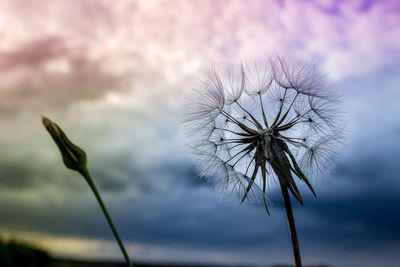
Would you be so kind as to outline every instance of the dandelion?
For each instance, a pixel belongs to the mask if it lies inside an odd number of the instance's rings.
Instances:
[[[128,266],[133,267],[129,257],[124,246],[114,225],[111,218],[97,189],[91,177],[87,168],[87,157],[85,152],[79,147],[72,143],[60,127],[55,123],[46,117],[42,116],[42,122],[44,126],[49,133],[59,149],[64,163],[67,168],[74,170],[80,173],[84,178],[92,190],[101,208],[112,231],[115,237],[123,255]]]
[[[316,194],[309,179],[326,170],[335,156],[334,147],[340,140],[341,134],[340,118],[338,110],[339,99],[331,89],[325,76],[319,72],[311,62],[291,61],[281,57],[275,57],[252,65],[242,64],[235,70],[230,70],[221,74],[213,68],[209,71],[207,76],[193,92],[188,101],[184,117],[184,130],[190,141],[188,145],[192,151],[200,167],[202,176],[208,177],[223,193],[229,191],[238,193],[240,201],[251,200],[262,200],[269,215],[268,201],[266,189],[274,180],[280,185],[288,219],[296,266],[302,266],[294,219],[290,200],[289,193],[303,206],[303,200],[295,180],[301,181],[315,197]]]

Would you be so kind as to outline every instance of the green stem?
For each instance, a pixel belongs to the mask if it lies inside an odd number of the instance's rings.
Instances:
[[[280,184],[286,210],[288,221],[291,238],[294,256],[295,262],[296,267],[302,267],[301,258],[298,239],[296,230],[294,217],[290,199],[287,188],[281,181]]]
[[[108,212],[97,189],[87,169],[81,172],[81,173],[84,177],[92,190],[103,212],[112,231],[115,237],[122,252],[126,262],[129,267],[133,267],[133,264],[132,264],[123,244],[116,229]]]

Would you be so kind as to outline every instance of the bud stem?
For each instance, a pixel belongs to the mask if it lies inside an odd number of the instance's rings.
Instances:
[[[289,227],[291,238],[294,256],[295,262],[296,267],[302,267],[301,258],[298,239],[295,225],[295,221],[292,208],[290,199],[287,187],[281,182],[280,183],[281,189],[284,202],[288,220]]]
[[[85,168],[84,170],[80,172],[83,176],[89,185],[93,192],[103,212],[112,231],[117,241],[123,255],[127,264],[129,267],[133,267],[133,264],[132,264],[123,244],[116,229],[108,212],[97,189],[87,169]]]

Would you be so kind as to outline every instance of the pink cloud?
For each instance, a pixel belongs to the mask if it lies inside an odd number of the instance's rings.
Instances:
[[[64,84],[81,88],[75,91],[88,90],[92,92],[91,97],[102,96],[104,91],[98,82],[111,76],[115,85],[106,83],[110,92],[122,80],[127,81],[129,75],[135,76],[136,89],[140,90],[166,93],[164,88],[173,86],[183,88],[183,80],[192,79],[214,62],[220,65],[236,63],[244,58],[251,60],[267,53],[273,54],[277,52],[303,58],[316,58],[335,80],[348,76],[371,71],[384,65],[396,62],[400,49],[399,5],[397,1],[318,1],[313,2],[293,1],[241,1],[130,1],[92,0],[70,1],[29,1],[15,0],[0,3],[0,35],[2,39],[0,46],[0,68],[8,75],[0,84],[0,91],[18,90],[22,86],[34,96],[38,84],[51,95],[51,91],[59,92],[66,90]],[[64,73],[59,83],[52,82],[59,79],[60,71]],[[84,86],[78,86],[81,81]],[[79,94],[73,99],[79,99]]]

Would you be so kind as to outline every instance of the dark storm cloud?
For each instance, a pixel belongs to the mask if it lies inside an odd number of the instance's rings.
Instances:
[[[197,174],[192,162],[182,156],[177,156],[183,152],[173,146],[164,146],[159,141],[162,137],[171,140],[176,132],[170,121],[155,122],[158,113],[138,119],[122,110],[112,114],[117,119],[106,125],[79,129],[79,133],[92,137],[90,142],[82,143],[89,154],[89,168],[124,239],[128,241],[169,246],[178,245],[201,249],[217,249],[238,251],[264,248],[283,247],[290,244],[284,210],[278,187],[270,190],[268,194],[272,202],[271,216],[267,216],[261,204],[246,204],[241,207],[236,199],[225,198],[221,203],[218,199],[218,193],[204,180],[196,178]],[[315,200],[303,187],[304,207],[294,203],[295,214],[302,247],[308,252],[314,247],[337,251],[347,250],[368,252],[384,250],[388,243],[398,244],[400,238],[396,226],[400,223],[398,214],[393,211],[398,209],[399,197],[398,160],[400,156],[399,128],[392,124],[376,129],[369,129],[368,125],[375,124],[379,118],[364,115],[353,131],[360,139],[352,139],[345,148],[347,152],[339,161],[340,168],[328,178],[322,177],[316,187],[318,196]],[[58,171],[48,171],[56,168],[48,165],[41,167],[26,165],[18,166],[17,161],[4,164],[4,178],[16,175],[29,177],[25,185],[11,181],[1,182],[4,191],[12,192],[17,195],[28,189],[38,195],[40,205],[31,199],[3,197],[0,209],[0,219],[3,227],[24,229],[53,234],[114,240],[96,203],[87,186],[78,174],[64,169],[56,149],[49,141],[48,136],[42,136],[54,153],[54,163]],[[355,113],[366,114],[374,101],[366,92],[362,97],[365,105],[358,107]],[[389,100],[373,106],[385,112],[391,109]],[[114,129],[123,130],[124,135],[118,135],[122,140],[116,140],[112,134]],[[385,86],[389,99],[392,85],[389,81]],[[111,149],[116,141],[124,143],[119,149]],[[355,88],[368,86],[357,82]],[[141,130],[146,138],[137,134],[137,129]],[[98,114],[99,118],[105,119],[104,114]],[[373,86],[372,80],[364,82]],[[76,129],[70,133],[75,138]],[[133,129],[126,126],[134,123]],[[72,129],[66,125],[64,129]]]
[[[156,164],[150,169],[135,165],[135,159],[124,153],[114,153],[106,157],[92,157],[91,166],[93,176],[105,198],[115,220],[127,240],[146,243],[183,245],[200,248],[211,247],[222,249],[239,250],[244,246],[248,249],[278,245],[287,241],[281,234],[286,232],[286,220],[279,190],[276,188],[268,192],[272,202],[272,216],[267,216],[261,204],[246,204],[241,207],[235,199],[225,198],[222,202],[218,200],[218,193],[204,180],[198,178],[193,164],[188,161],[177,164],[170,160]],[[362,154],[356,153],[359,149],[355,147],[345,161],[340,161],[341,169],[317,185],[318,197],[315,199],[304,189],[305,206],[294,204],[300,237],[304,246],[319,244],[323,246],[339,249],[355,246],[366,249],[389,242],[397,242],[400,238],[396,227],[400,223],[398,214],[393,212],[400,201],[397,160],[400,156],[398,144],[393,142],[398,134],[395,130],[381,143],[380,150],[373,147],[362,150]],[[113,240],[96,204],[84,181],[75,173],[67,171],[68,179],[73,179],[79,194],[74,193],[74,187],[66,188],[62,191],[53,189],[65,197],[65,202],[45,202],[39,207],[26,202],[10,203],[4,202],[0,210],[3,226],[19,227],[26,229],[26,221],[29,221],[29,229],[42,232]],[[22,176],[29,172],[10,164],[8,173],[20,171]],[[2,182],[3,188],[18,189],[12,182]],[[34,183],[42,186],[51,180],[39,180]],[[27,182],[24,187],[18,185],[20,189],[35,186]],[[39,176],[36,171],[28,177]],[[56,179],[60,185],[67,181]],[[133,194],[131,190],[138,191],[139,195]],[[28,170],[33,170],[31,166],[27,166]]]
[[[391,188],[387,188],[387,182],[393,180],[398,172],[398,165],[389,159],[400,155],[379,153],[356,155],[345,164],[339,173],[334,173],[330,179],[325,181],[326,185],[320,185],[321,192],[316,200],[304,193],[306,203],[304,207],[295,204],[295,209],[299,219],[298,227],[304,242],[308,244],[317,242],[335,247],[336,242],[349,247],[353,245],[371,246],[376,241],[385,243],[391,241],[397,242],[399,238],[396,227],[399,223],[399,215],[393,211],[400,201],[399,196],[398,183]],[[267,246],[279,239],[280,231],[285,231],[285,219],[282,215],[284,211],[278,190],[274,190],[270,193],[274,208],[272,217],[265,216],[262,205],[251,205],[244,208],[217,201],[215,192],[207,187],[199,187],[206,192],[203,198],[191,195],[198,193],[197,189],[185,188],[187,194],[181,195],[179,201],[168,204],[169,199],[167,195],[156,196],[165,200],[168,208],[152,211],[158,215],[144,223],[140,220],[132,220],[128,217],[121,221],[128,222],[135,229],[149,229],[140,232],[152,234],[143,235],[142,241],[161,242],[173,242],[190,244],[200,246],[211,243],[216,247],[226,247],[238,249],[245,243],[246,247],[263,245]],[[343,194],[339,186],[343,182],[347,182],[348,186],[353,186],[359,188],[352,194]],[[382,148],[382,152],[393,145],[387,144]],[[378,159],[371,162],[371,155],[377,155]],[[131,238],[138,238],[132,230]],[[181,179],[194,179],[188,175]],[[331,192],[326,195],[328,187],[331,187]],[[279,231],[267,231],[268,227],[273,230],[279,229]],[[307,222],[307,217],[312,219],[312,223]],[[383,169],[389,170],[386,172],[379,171]],[[392,177],[386,174],[393,173]]]
[[[330,194],[327,196],[322,195],[315,201],[308,201],[304,209],[325,224],[332,226],[328,234],[329,238],[338,241],[355,240],[371,243],[379,241],[394,241],[399,242],[400,238],[400,233],[397,226],[400,225],[400,214],[395,210],[400,210],[400,182],[399,178],[400,168],[398,162],[400,158],[400,150],[397,143],[381,143],[383,149],[377,153],[376,151],[362,155],[358,155],[358,158],[346,163],[343,167],[343,171],[339,174],[336,174],[332,179],[344,182],[348,186],[353,188],[353,194],[343,194],[340,187],[334,187],[337,192],[337,196]]]
[[[213,247],[231,247],[236,248],[245,242],[251,242],[251,246],[255,246],[265,241],[265,239],[258,240],[259,226],[248,228],[249,219],[259,221],[267,218],[261,210],[256,216],[253,207],[248,211],[239,207],[237,203],[220,202],[216,193],[208,183],[198,177],[193,165],[157,165],[151,170],[145,170],[136,169],[133,163],[126,159],[126,155],[119,155],[112,161],[95,168],[92,173],[95,181],[98,185],[124,237],[131,241],[150,242],[160,244],[182,244],[200,247],[210,247],[210,241],[214,243]],[[69,177],[60,177],[54,180],[48,179],[43,180],[34,178],[40,175],[40,171],[33,172],[30,166],[21,169],[16,165],[3,169],[8,169],[6,177],[20,170],[22,179],[27,179],[17,187],[7,179],[2,181],[2,191],[19,195],[19,191],[30,190],[37,193],[39,199],[45,199],[49,191],[62,197],[63,201],[57,201],[51,197],[48,201],[40,200],[40,205],[26,200],[20,195],[21,199],[5,197],[0,208],[0,218],[3,227],[9,227],[15,229],[25,229],[56,234],[98,238],[112,239],[108,229],[103,221],[102,215],[85,183],[78,174],[67,170],[63,174]],[[66,187],[61,184],[68,184],[72,179],[76,187]],[[132,194],[130,190],[140,191],[139,196]],[[42,170],[42,174],[48,172],[48,170]],[[117,201],[109,201],[116,198],[120,199]],[[106,168],[109,163],[112,169]],[[245,216],[240,216],[243,211]],[[62,185],[63,190],[58,189]]]
[[[21,164],[18,162],[5,162],[3,161],[0,165],[0,186],[3,188],[19,189],[22,188],[32,187],[35,182],[33,179],[27,179],[27,177],[30,177],[32,170],[30,166],[26,167],[21,167]]]
[[[63,173],[63,177],[57,177],[58,173],[53,171],[55,170],[45,162],[39,162],[32,160],[23,164],[18,160],[13,160],[6,157],[1,157],[0,162],[0,191],[8,191],[23,192],[27,190],[33,190],[31,191],[40,190],[45,185],[50,185],[62,186],[66,190],[76,190],[77,185],[76,184],[75,179],[70,179],[68,172]],[[65,173],[67,177],[64,177]]]

